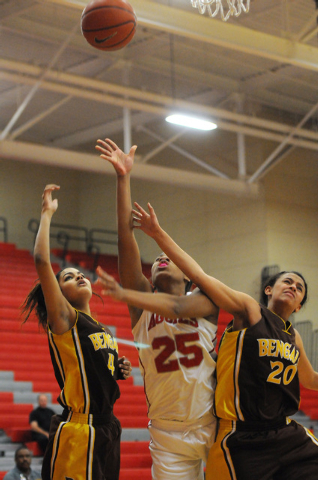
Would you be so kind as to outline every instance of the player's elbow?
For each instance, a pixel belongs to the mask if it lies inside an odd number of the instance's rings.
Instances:
[[[173,300],[172,309],[172,314],[169,315],[171,319],[180,318],[184,315],[184,310],[183,306],[182,297],[177,297],[177,298]]]
[[[40,253],[35,251],[34,254],[34,262],[36,266],[36,267],[40,267],[45,265],[49,263],[45,257]]]

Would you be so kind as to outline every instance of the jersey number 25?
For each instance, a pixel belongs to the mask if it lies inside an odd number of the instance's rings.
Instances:
[[[156,350],[165,347],[163,349],[155,359],[156,368],[158,373],[164,373],[178,370],[180,364],[187,368],[198,366],[202,362],[203,358],[202,350],[199,346],[194,344],[186,345],[189,342],[195,342],[199,340],[199,336],[198,332],[192,332],[194,333],[177,334],[174,339],[168,336],[164,336],[155,338],[152,343],[153,350]],[[176,359],[169,359],[169,357],[176,351],[184,355]]]

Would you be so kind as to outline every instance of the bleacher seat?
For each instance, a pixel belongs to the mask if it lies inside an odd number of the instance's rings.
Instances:
[[[40,447],[36,441],[32,441],[30,442],[26,442],[25,445],[32,453],[34,457],[39,457],[43,456],[43,453]]]

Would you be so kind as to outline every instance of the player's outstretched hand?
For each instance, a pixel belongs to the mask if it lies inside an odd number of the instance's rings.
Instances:
[[[131,362],[124,356],[118,359],[120,369],[124,379],[126,379],[130,377],[132,373],[132,369]]]
[[[42,213],[46,212],[50,212],[53,216],[58,207],[58,200],[56,199],[52,200],[52,192],[60,189],[60,186],[53,184],[48,184],[47,186],[46,184],[44,191],[42,195]]]
[[[96,272],[98,276],[98,278],[95,283],[103,288],[102,289],[102,295],[109,296],[119,301],[122,300],[123,294],[123,290],[118,283],[112,276],[108,274],[99,266],[98,266],[96,270]]]
[[[133,228],[141,230],[149,236],[155,239],[157,232],[158,234],[160,230],[160,226],[157,217],[153,208],[149,203],[147,204],[149,212],[149,215],[137,202],[133,202],[137,210],[134,209],[132,212],[133,216]]]
[[[129,154],[126,154],[111,140],[107,138],[104,140],[106,141],[98,139],[95,148],[97,150],[101,153],[100,157],[108,161],[113,165],[116,172],[118,176],[123,176],[127,174],[131,171],[134,161],[134,157],[137,146],[135,145],[131,147]]]

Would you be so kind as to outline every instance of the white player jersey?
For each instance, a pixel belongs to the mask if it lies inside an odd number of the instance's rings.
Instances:
[[[158,419],[183,422],[192,422],[199,419],[208,413],[212,416],[215,382],[214,374],[215,366],[216,326],[203,318],[168,319],[156,314],[144,311],[133,330],[134,339],[139,351],[139,365],[144,381],[145,392],[148,405],[148,418],[153,419]]]

